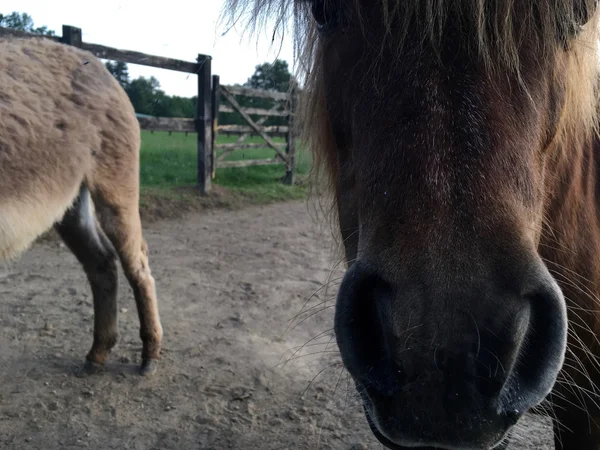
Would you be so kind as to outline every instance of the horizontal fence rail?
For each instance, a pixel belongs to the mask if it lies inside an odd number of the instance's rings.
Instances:
[[[218,128],[219,132],[235,134],[236,133],[240,134],[251,133],[255,133],[251,127],[242,125],[219,125]],[[265,132],[269,134],[275,134],[284,135],[288,132],[289,126],[265,126],[260,128]]]
[[[178,118],[156,117],[142,117],[138,116],[138,121],[142,129],[154,131],[185,132],[196,132],[196,120],[187,118]]]
[[[218,168],[235,168],[255,166],[259,166],[279,164],[283,164],[284,162],[277,158],[270,159],[254,159],[235,161],[224,161],[219,163]]]
[[[278,117],[285,117],[289,116],[289,112],[285,111],[273,110],[268,110],[256,108],[242,108],[242,111],[249,115],[269,116]],[[219,112],[229,113],[238,112],[240,111],[232,107],[227,105],[221,105],[219,108]]]
[[[99,58],[104,59],[121,61],[127,63],[142,65],[186,73],[197,74],[200,67],[199,63],[190,62],[166,57],[151,55],[139,52],[118,49],[96,44],[86,43],[82,42],[80,48],[89,51]]]
[[[288,101],[288,94],[283,92],[267,90],[263,90],[244,87],[238,86],[228,86],[228,90],[234,95],[238,95],[242,96],[260,98],[267,98],[275,100],[279,100]]]
[[[63,37],[42,35],[6,28],[0,27],[0,37],[37,38],[46,39],[69,44],[86,50],[93,54],[98,58],[112,60],[141,65],[194,74],[198,73],[200,65],[199,63],[186,61],[165,57],[147,54],[139,52],[119,49],[102,45],[84,42],[81,39],[81,30],[75,27],[67,26],[63,26]]]

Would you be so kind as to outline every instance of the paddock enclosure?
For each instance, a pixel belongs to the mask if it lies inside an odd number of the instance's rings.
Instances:
[[[92,315],[91,297],[85,276],[72,254],[55,239],[43,240],[15,263],[0,267],[0,443],[2,449],[215,449],[330,449],[350,450],[381,449],[370,431],[346,373],[341,371],[336,345],[332,338],[332,298],[342,271],[337,265],[328,227],[316,227],[304,201],[261,207],[251,207],[236,211],[213,211],[144,225],[157,285],[164,331],[164,348],[160,370],[149,380],[136,375],[140,347],[134,300],[129,286],[121,281],[119,296],[119,342],[109,358],[105,373],[80,380],[74,374],[91,339]],[[551,432],[545,421],[527,419],[516,432],[528,438],[527,446],[513,445],[513,449],[552,449]],[[329,295],[319,288],[330,279]],[[295,350],[306,343],[305,349],[294,355]]]

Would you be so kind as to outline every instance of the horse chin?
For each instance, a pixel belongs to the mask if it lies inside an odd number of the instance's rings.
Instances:
[[[379,429],[370,411],[372,407],[371,402],[363,396],[363,409],[369,426],[372,432],[379,442],[388,449],[393,450],[410,450],[416,448],[420,450],[506,450],[508,443],[506,439],[502,438],[496,443],[490,446],[477,448],[467,447],[445,446],[416,443],[401,443],[395,442],[385,435],[384,432]],[[359,392],[363,392],[364,390],[360,388]]]
[[[372,432],[381,444],[387,448],[393,450],[400,450],[409,449],[415,447],[407,447],[396,443],[391,440],[384,435],[379,429],[374,422],[369,412],[369,409],[363,401],[363,407],[368,424]],[[438,450],[434,447],[421,447],[422,450]]]

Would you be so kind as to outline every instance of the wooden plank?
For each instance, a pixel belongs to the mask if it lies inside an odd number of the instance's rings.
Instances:
[[[13,29],[9,28],[0,27],[0,39],[5,37],[10,38],[32,38],[47,39],[52,40],[57,42],[61,42],[61,38],[57,36],[49,36],[31,33]]]
[[[211,153],[212,152],[211,137],[212,122],[211,115],[212,111],[211,102],[211,60],[209,56],[199,55],[198,62],[200,67],[198,73],[198,90],[196,120],[197,138],[197,178],[201,193],[206,195],[211,189],[212,182]]]
[[[230,93],[234,95],[239,95],[249,97],[267,98],[277,100],[285,100],[289,99],[287,93],[275,91],[250,88],[239,86],[226,86]]]
[[[81,47],[82,43],[82,30],[76,27],[67,25],[62,25],[62,35],[61,42],[70,45],[77,47]]]
[[[252,127],[247,127],[250,131],[241,135],[237,140],[236,143],[239,144],[245,141],[251,135],[251,131],[253,131]],[[261,118],[256,122],[256,125],[263,125],[268,119],[267,115]],[[234,149],[225,152],[217,159],[221,160],[224,159],[227,155],[227,154],[231,153]],[[275,105],[272,109],[275,110],[279,108],[279,105]]]
[[[82,42],[70,44],[91,52],[99,58],[120,61],[127,63],[143,65],[188,73],[197,73],[199,69],[199,64],[191,62],[165,57],[150,55],[139,52],[118,49],[97,44]],[[69,44],[66,40],[74,38],[64,33],[62,37],[52,36],[46,36],[0,27],[0,37],[39,38],[48,39]],[[63,26],[63,33],[65,28],[70,29],[81,30],[75,27],[67,26]]]
[[[261,159],[233,161],[222,161],[218,162],[218,168],[224,168],[243,167],[256,166],[269,165],[280,164],[284,163],[278,158],[273,158],[271,159]]]
[[[243,125],[221,125],[217,127],[219,132],[235,134],[252,134],[256,132],[250,127]],[[267,126],[265,127],[261,127],[264,132],[270,134],[277,134],[284,135],[288,133],[288,126]],[[258,120],[256,125],[261,125]]]
[[[283,111],[272,109],[269,110],[257,108],[242,108],[243,112],[249,115],[268,116],[283,117],[287,117],[290,113],[287,111]],[[219,112],[230,113],[237,111],[236,109],[226,105],[219,105]],[[224,92],[224,86],[222,86],[222,92]]]
[[[232,150],[243,149],[269,148],[269,146],[265,143],[227,143],[225,144],[217,144],[215,147],[216,149],[221,150],[234,149]],[[283,149],[287,146],[284,144],[275,144],[281,149]]]
[[[211,177],[213,180],[216,176],[216,171],[215,156],[216,152],[215,145],[218,133],[218,114],[220,98],[220,77],[217,75],[213,75],[212,80],[212,85],[211,108],[212,113],[211,146]]]
[[[155,131],[161,131],[192,132],[196,132],[196,122],[194,119],[182,118],[149,117],[148,117],[138,117],[138,121],[141,129]]]
[[[293,89],[290,96],[288,107],[291,113],[288,119],[288,133],[286,137],[286,142],[287,146],[286,151],[287,155],[286,164],[286,173],[283,182],[288,185],[294,185],[296,180],[296,151],[295,120],[295,114],[298,102],[298,96],[297,91]]]
[[[101,45],[82,42],[81,48],[89,51],[99,58],[104,59],[119,61],[127,63],[135,64],[195,74],[199,72],[200,68],[200,64],[191,62],[153,55],[149,55],[144,53],[126,50],[122,50]]]
[[[234,148],[230,148],[225,150],[216,158],[217,163],[217,165],[219,161],[222,161],[236,149]]]
[[[234,109],[238,111],[246,121],[265,141],[268,145],[276,151],[283,161],[286,161],[286,155],[280,149],[278,145],[273,142],[267,134],[262,131],[260,126],[256,124],[250,116],[245,112],[243,110],[239,104],[230,92],[222,85],[221,91],[225,97],[230,103]]]

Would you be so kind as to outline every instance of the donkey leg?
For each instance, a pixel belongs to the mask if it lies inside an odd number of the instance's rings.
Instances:
[[[55,227],[65,243],[83,266],[90,284],[93,296],[94,314],[94,335],[93,344],[80,375],[84,375],[96,372],[102,369],[107,356],[118,340],[117,321],[117,289],[118,283],[117,256],[113,247],[97,224],[91,206],[90,194],[86,187],[82,186],[78,197],[73,206]]]
[[[141,374],[145,376],[154,374],[157,368],[160,352],[163,331],[159,316],[155,284],[149,265],[148,256],[148,248],[142,234],[141,223],[136,203],[135,207],[115,206],[100,206],[101,210],[99,216],[102,226],[117,252],[119,256],[126,276],[133,290],[140,323],[140,337],[143,344]]]

